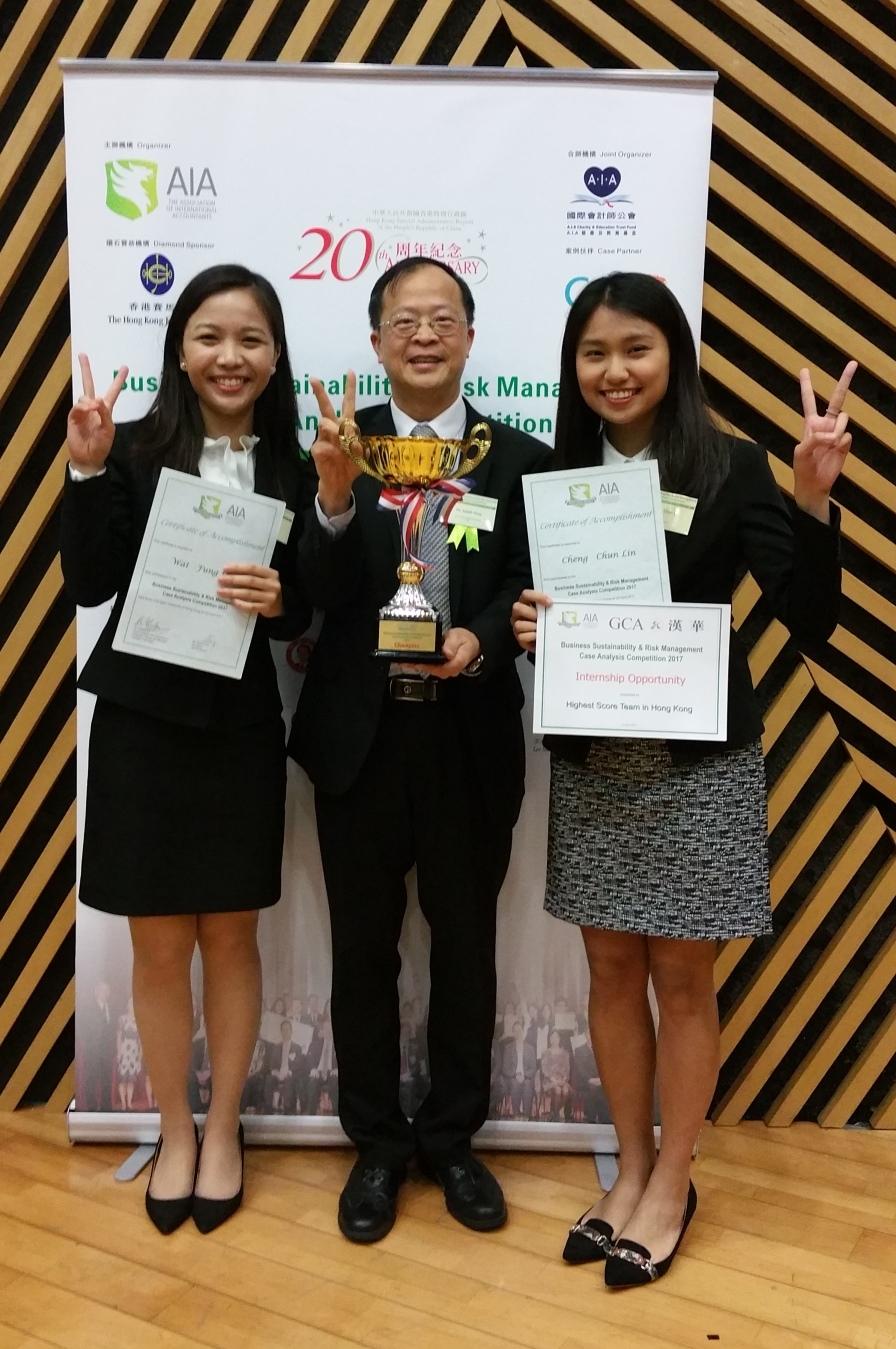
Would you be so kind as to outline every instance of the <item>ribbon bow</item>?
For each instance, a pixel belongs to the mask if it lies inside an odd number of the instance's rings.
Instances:
[[[419,536],[422,528],[423,514],[430,493],[435,499],[435,507],[441,518],[447,519],[448,512],[441,516],[447,502],[451,506],[471,489],[472,483],[469,478],[437,480],[430,489],[383,487],[378,502],[379,509],[390,509],[399,512],[399,525],[405,552],[408,557],[427,571],[433,565],[416,556],[415,549],[419,544]],[[449,543],[457,531],[462,526],[455,526]]]
[[[475,526],[465,526],[461,524],[454,524],[448,536],[448,544],[459,550],[463,542],[466,540],[467,552],[479,551],[478,530]],[[448,503],[443,509],[441,519],[446,525],[450,522],[450,518],[459,498],[456,498]]]

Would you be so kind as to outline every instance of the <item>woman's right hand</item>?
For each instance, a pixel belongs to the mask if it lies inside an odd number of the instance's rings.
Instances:
[[[128,377],[128,366],[120,368],[103,398],[96,397],[90,364],[87,356],[82,353],[78,356],[84,393],[70,411],[67,424],[67,446],[71,464],[81,472],[94,473],[103,467],[112,447],[115,434],[115,426],[112,419],[112,410]]]
[[[553,604],[551,598],[544,593],[527,589],[522,592],[519,599],[512,607],[511,623],[515,638],[522,649],[526,651],[534,650],[536,640],[537,606],[548,608]]]
[[[329,518],[345,513],[351,505],[352,485],[362,471],[342,450],[339,439],[339,424],[333,407],[321,381],[313,378],[311,384],[320,412],[317,437],[311,449],[319,480],[318,497],[322,511]],[[353,422],[355,414],[356,379],[354,372],[347,372],[341,420]]]

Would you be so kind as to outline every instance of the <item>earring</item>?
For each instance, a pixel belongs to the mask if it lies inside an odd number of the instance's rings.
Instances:
[[[182,371],[186,371],[186,365],[185,361],[181,361],[180,364],[180,368]]]

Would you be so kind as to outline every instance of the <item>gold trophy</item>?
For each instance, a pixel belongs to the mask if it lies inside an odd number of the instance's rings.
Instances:
[[[491,429],[485,421],[475,424],[466,440],[380,435],[362,436],[356,421],[344,420],[339,423],[339,439],[342,450],[362,471],[384,483],[384,504],[398,510],[403,557],[397,571],[399,588],[389,603],[379,610],[379,621],[377,657],[415,663],[441,663],[444,659],[441,653],[442,618],[425,596],[421,586],[427,563],[420,556],[420,542],[428,513],[459,493],[449,485],[473,471],[485,457],[491,446]]]

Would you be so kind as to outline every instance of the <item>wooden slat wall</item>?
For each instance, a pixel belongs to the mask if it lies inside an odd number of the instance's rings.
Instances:
[[[0,859],[5,877],[0,928],[0,1110],[38,1099],[63,1105],[71,1092],[73,1051],[74,629],[54,547],[69,380],[67,281],[59,57],[87,56],[340,61],[410,64],[718,69],[702,361],[710,396],[734,429],[766,444],[781,489],[792,489],[789,457],[799,424],[794,374],[805,363],[823,398],[849,355],[862,362],[852,398],[855,450],[837,492],[843,512],[844,603],[841,623],[825,651],[804,659],[765,608],[753,578],[746,577],[736,597],[736,619],[750,646],[751,670],[765,708],[775,940],[731,942],[718,955],[717,980],[723,1016],[723,1069],[714,1115],[721,1124],[756,1116],[779,1126],[804,1117],[835,1128],[853,1122],[896,1128],[896,642],[896,407],[892,390],[896,371],[896,50],[889,7],[864,0],[722,0],[698,5],[662,0],[542,0],[399,3],[274,0],[132,0],[6,0],[0,15],[0,364],[4,433],[0,476],[3,663],[0,667]]]

